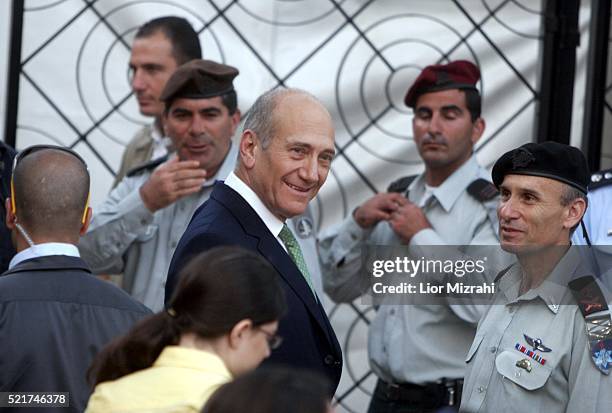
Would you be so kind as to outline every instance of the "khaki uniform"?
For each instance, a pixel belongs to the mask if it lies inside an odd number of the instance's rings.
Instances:
[[[442,378],[457,379],[463,377],[465,366],[464,360],[475,333],[476,325],[483,311],[484,306],[459,305],[455,306],[437,305],[382,305],[370,326],[368,348],[371,367],[379,378],[391,383],[414,383],[419,384],[436,381]],[[407,247],[411,257],[428,257],[429,245],[498,245],[497,223],[491,222],[486,206],[467,193],[466,189],[470,183],[479,178],[489,179],[489,173],[478,164],[474,155],[442,184],[434,189],[432,197],[424,203],[423,211],[433,228],[423,230],[414,235]],[[362,276],[367,272],[362,267],[363,245],[401,245],[400,241],[387,222],[379,222],[373,230],[363,230],[350,216],[339,227],[330,229],[321,237],[320,246],[324,285],[324,289],[333,300],[341,302],[349,302],[360,296],[367,288],[369,280]],[[418,205],[425,192],[424,176],[422,174],[409,185],[409,200]],[[508,264],[505,257],[499,257],[498,271]]]
[[[467,367],[460,412],[597,412],[612,411],[612,378],[601,373],[591,359],[584,319],[567,285],[570,280],[589,274],[580,259],[580,253],[571,248],[543,283],[519,297],[519,288],[523,271],[517,263],[500,279],[494,303],[478,325],[476,336],[466,357]],[[534,350],[528,339],[540,339],[543,350]]]

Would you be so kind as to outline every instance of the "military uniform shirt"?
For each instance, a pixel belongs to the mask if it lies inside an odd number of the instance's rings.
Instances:
[[[149,178],[153,171],[147,171],[139,175],[125,178],[109,195],[102,205],[94,209],[94,214],[89,230],[79,243],[82,258],[90,265],[94,273],[116,273],[123,272],[124,276],[134,280],[130,294],[155,312],[163,309],[166,277],[173,253],[195,210],[209,198],[215,179],[223,179],[233,170],[237,156],[237,146],[232,145],[216,176],[206,181],[200,192],[180,199],[168,206],[153,213],[146,208],[140,196],[139,189]]]
[[[612,412],[612,378],[603,374],[595,367],[590,354],[584,319],[567,285],[571,279],[586,275],[577,251],[570,249],[542,285],[519,296],[522,271],[517,263],[500,279],[494,303],[478,325],[476,336],[466,357],[467,367],[460,412]],[[542,364],[517,349],[523,347],[527,350],[533,350],[524,335],[534,339],[541,339],[541,344],[551,351],[534,351],[535,355],[546,360]],[[531,371],[517,366],[517,361],[528,360]]]
[[[476,324],[482,313],[482,306],[459,305],[455,306],[429,305],[381,305],[369,329],[369,353],[370,363],[375,373],[385,381],[399,383],[405,382],[420,383],[436,381],[444,377],[453,379],[463,377],[465,356],[474,336]],[[432,227],[420,231],[413,236],[408,246],[411,256],[427,256],[427,245],[498,245],[497,226],[491,222],[485,206],[466,192],[467,186],[478,178],[490,179],[488,172],[477,163],[473,156],[439,186],[433,189],[433,198],[427,202],[423,210]],[[385,221],[378,223],[373,230],[363,230],[350,216],[343,224],[326,232],[321,238],[320,246],[324,288],[331,298],[339,302],[349,302],[360,296],[367,287],[369,280],[360,277],[362,261],[362,246],[367,244],[378,245],[400,245],[401,241]],[[420,175],[409,187],[409,199],[416,203],[422,198],[425,191],[425,175]]]

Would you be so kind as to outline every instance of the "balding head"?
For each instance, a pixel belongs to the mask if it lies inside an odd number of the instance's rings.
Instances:
[[[282,221],[303,213],[326,179],[335,153],[333,123],[329,112],[315,97],[304,91],[293,89],[270,91],[258,98],[251,109],[245,124],[240,143],[240,153],[235,173],[257,194],[269,211]]]
[[[88,171],[82,161],[75,156],[65,151],[54,149],[41,149],[26,156],[19,161],[13,173],[15,206],[15,214],[18,223],[22,225],[33,239],[38,240],[64,242],[72,241],[76,243],[83,226],[82,220],[89,192],[90,179]]]
[[[272,138],[275,136],[277,127],[279,122],[275,113],[285,98],[291,98],[299,102],[297,109],[304,104],[304,101],[312,105],[319,106],[322,111],[326,112],[327,116],[331,123],[331,118],[319,100],[311,94],[301,89],[289,88],[276,88],[265,93],[258,98],[250,109],[244,125],[244,130],[251,130],[258,135],[264,148],[268,147]]]

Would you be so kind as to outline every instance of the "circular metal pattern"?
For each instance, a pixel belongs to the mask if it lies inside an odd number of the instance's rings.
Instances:
[[[54,136],[47,131],[34,127],[26,125],[18,125],[18,130],[23,130],[34,133],[34,134],[39,135],[48,140],[53,144],[60,146],[66,146],[66,143],[61,141],[58,137]],[[33,144],[30,141],[29,144]]]
[[[501,25],[511,32],[521,37],[538,40],[542,39],[543,37],[539,32],[539,25],[537,33],[526,33],[518,29],[511,24],[505,22],[503,18],[499,15],[503,13],[503,9],[512,4],[516,10],[520,10],[526,14],[543,16],[543,12],[526,6],[521,2],[517,0],[506,0],[496,7],[492,9],[488,2],[491,0],[481,0],[488,13]],[[512,13],[515,24],[518,21],[527,21],[527,19],[521,19],[516,17],[516,13]],[[540,4],[543,2],[537,2]]]
[[[220,40],[211,28],[206,26],[206,22],[198,12],[173,1],[153,0],[139,0],[124,3],[108,11],[101,17],[119,33],[117,37],[100,18],[87,33],[79,49],[76,68],[77,90],[80,102],[89,119],[95,123],[101,122],[96,128],[109,139],[120,144],[125,145],[131,137],[121,131],[108,130],[100,120],[107,116],[120,116],[132,124],[141,125],[151,122],[141,116],[131,96],[131,88],[129,80],[124,71],[129,61],[129,50],[133,37],[139,26],[147,20],[154,17],[146,13],[138,13],[139,7],[148,10],[151,5],[156,5],[156,15],[180,15],[199,22],[201,27],[193,27],[197,30],[206,27],[206,33],[210,35],[214,48],[209,54],[218,55],[223,63],[225,58]],[[145,16],[142,21],[130,27],[118,29],[124,15],[137,16]],[[100,103],[93,107],[86,98],[91,94],[102,94],[108,106],[100,109]],[[105,47],[103,42],[107,42],[110,34],[113,40]],[[118,84],[118,79],[126,79],[125,83]],[[96,59],[93,63],[88,59],[92,56]],[[98,71],[90,70],[93,65]],[[127,103],[131,104],[127,108],[123,107]],[[160,4],[167,7],[162,10]]]
[[[328,0],[274,0],[274,6],[271,7],[268,1],[263,8],[261,0],[243,0],[236,3],[237,6],[254,19],[271,25],[282,26],[298,26],[307,25],[323,19],[333,13],[336,9],[333,3]],[[274,15],[276,11],[276,7],[284,8],[279,14],[292,17],[281,19]],[[260,11],[254,11],[259,7],[270,11],[270,16],[263,16]],[[308,2],[308,8],[300,7],[304,2]],[[339,0],[336,4],[341,5],[346,0]],[[291,12],[292,7],[296,9],[296,12]],[[306,9],[308,16],[303,16]]]
[[[420,165],[421,160],[414,150],[412,159],[406,159],[406,151],[396,152],[395,148],[405,148],[405,140],[412,140],[409,119],[412,111],[404,106],[403,99],[405,93],[425,65],[435,62],[446,62],[450,61],[449,51],[464,45],[472,60],[479,66],[478,57],[470,45],[455,28],[443,21],[432,16],[412,13],[407,13],[387,17],[373,23],[363,30],[363,36],[357,36],[342,56],[335,83],[336,102],[340,118],[351,139],[344,147],[354,143],[373,156],[383,161],[407,165]],[[421,33],[417,32],[418,27],[429,27],[447,40],[444,46],[436,45]],[[350,109],[345,109],[345,102],[350,103]],[[355,102],[360,102],[360,107],[355,108]],[[484,86],[481,79],[480,86],[481,92]],[[356,82],[359,86],[356,92],[354,88]],[[423,62],[422,66],[413,62]],[[369,56],[363,62],[363,56]],[[355,72],[359,74],[356,80]]]
[[[24,6],[24,11],[30,12],[43,10],[51,8],[65,2],[67,0],[45,0],[47,1],[42,0],[32,1],[34,0],[29,0],[28,3],[29,6]],[[33,3],[41,3],[41,4],[33,6],[30,5]]]

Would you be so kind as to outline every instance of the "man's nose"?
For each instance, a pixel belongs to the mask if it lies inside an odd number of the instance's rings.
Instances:
[[[431,116],[428,126],[428,132],[433,136],[438,135],[442,133],[441,120],[440,114],[433,112]]]
[[[311,156],[313,157],[307,157],[304,164],[300,170],[300,177],[305,181],[311,183],[317,182],[319,178],[319,166],[317,157]]]
[[[145,89],[146,87],[146,83],[143,75],[141,70],[135,69],[132,78],[132,89],[135,91],[141,91]]]
[[[508,220],[516,219],[519,215],[518,211],[516,207],[514,199],[510,196],[508,199],[500,201],[497,210],[497,214],[500,221],[510,221]]]

